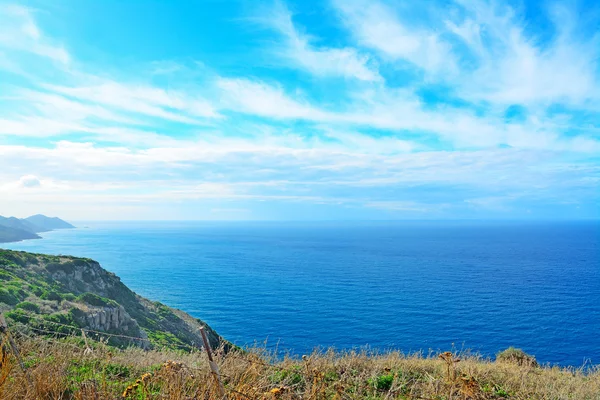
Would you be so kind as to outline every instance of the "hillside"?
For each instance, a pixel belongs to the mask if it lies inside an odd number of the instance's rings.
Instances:
[[[12,323],[20,323],[25,330],[57,330],[63,333],[79,332],[80,328],[137,338],[133,339],[111,336],[109,343],[118,346],[134,345],[146,348],[155,346],[188,347],[202,342],[198,327],[206,325],[182,311],[170,308],[158,302],[153,302],[136,294],[124,285],[116,275],[105,270],[96,262],[90,259],[62,256],[54,256],[6,250],[0,250],[0,309]],[[206,327],[212,345],[217,346],[225,341],[211,329]]]
[[[41,237],[36,233],[46,232],[57,229],[66,229],[75,228],[73,225],[57,217],[49,217],[39,214],[22,219],[14,217],[6,217],[0,216],[0,243],[12,242],[30,239],[36,239]]]
[[[4,226],[0,224],[0,243],[11,242],[19,241],[29,239],[40,239],[41,237],[34,233],[19,229]]]
[[[76,227],[69,223],[57,217],[49,217],[39,214],[38,214],[25,218],[25,222],[26,221],[39,228],[47,231],[51,230],[60,229],[70,229]]]
[[[43,232],[40,227],[25,219],[21,219],[14,217],[6,217],[0,216],[0,225],[9,228],[17,229],[33,233]]]

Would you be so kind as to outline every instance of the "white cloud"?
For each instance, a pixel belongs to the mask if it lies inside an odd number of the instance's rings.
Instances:
[[[178,122],[191,123],[197,123],[196,117],[207,118],[216,118],[220,116],[212,105],[204,99],[192,96],[175,91],[168,91],[155,87],[143,85],[122,84],[114,81],[104,81],[100,83],[87,86],[71,86],[43,85],[50,91],[88,102],[105,105],[109,107]]]
[[[339,12],[344,22],[358,41],[363,45],[379,52],[383,57],[393,61],[398,60],[404,60],[431,74],[452,73],[454,68],[454,56],[449,45],[441,39],[438,33],[415,26],[408,26],[402,22],[394,9],[378,1],[354,0],[334,0],[333,4]]]
[[[218,84],[224,95],[224,107],[248,114],[281,119],[297,119],[339,125],[354,125],[399,131],[419,131],[436,135],[460,148],[476,148],[508,145],[521,148],[571,151],[580,152],[595,152],[600,150],[600,141],[589,137],[562,138],[552,123],[541,124],[533,120],[522,124],[508,124],[500,117],[479,116],[467,109],[451,107],[446,107],[439,109],[426,109],[423,103],[411,93],[403,90],[379,89],[357,99],[348,110],[334,112],[323,110],[313,106],[307,101],[299,101],[287,95],[282,88],[244,79],[221,79]]]
[[[88,130],[85,126],[80,124],[69,121],[62,121],[50,118],[40,117],[28,117],[18,117],[14,119],[6,119],[0,118],[0,135],[30,136],[37,137],[61,135],[76,132],[84,132]]]
[[[423,214],[430,214],[437,211],[441,208],[444,208],[439,205],[434,205],[409,201],[369,201],[364,204],[365,207],[380,209],[388,211],[397,212],[407,212]]]
[[[311,45],[311,38],[304,34],[300,33],[294,25],[291,14],[281,3],[277,3],[273,15],[269,15],[266,23],[282,34],[285,39],[284,48],[280,51],[282,56],[286,58],[299,67],[319,76],[338,76],[366,81],[378,81],[382,79],[377,70],[375,62],[367,54],[361,54],[352,48],[330,48]]]
[[[24,175],[26,176],[22,176],[19,180],[19,183],[21,187],[30,188],[34,187],[38,187],[42,186],[40,181],[36,176],[32,175]]]
[[[306,101],[300,101],[290,98],[281,87],[274,86],[262,82],[239,78],[238,79],[220,78],[217,82],[217,86],[222,90],[223,96],[222,100],[225,107],[236,111],[268,117],[279,118],[292,118],[297,119],[320,120],[328,119],[330,114],[312,106]]]
[[[461,22],[447,21],[448,29],[461,38],[468,47],[478,64],[474,71],[467,69],[462,72],[461,94],[471,100],[483,100],[501,104],[547,105],[558,102],[580,106],[588,100],[598,98],[597,61],[600,54],[599,37],[583,38],[570,21],[569,10],[561,9],[560,16],[553,19],[555,32],[552,39],[544,40],[526,33],[524,20],[509,6],[493,2],[470,1],[462,2],[468,14]]]
[[[21,52],[32,53],[45,58],[64,64],[68,64],[71,58],[68,52],[61,46],[53,44],[43,36],[34,19],[30,9],[16,5],[0,5],[0,47],[16,50]]]
[[[398,213],[444,213],[449,193],[459,193],[452,200],[463,207],[500,209],[508,192],[531,198],[597,198],[598,169],[586,168],[600,147],[593,120],[588,131],[569,110],[551,118],[546,109],[552,103],[598,113],[597,42],[577,37],[572,23],[556,22],[557,31],[551,40],[542,41],[530,35],[514,10],[484,2],[464,2],[462,13],[432,13],[427,29],[404,9],[387,7],[383,2],[334,2],[357,43],[342,47],[310,36],[294,23],[288,11],[281,7],[269,23],[281,36],[277,51],[289,64],[318,76],[348,78],[348,82],[334,81],[333,92],[321,97],[300,81],[276,81],[267,77],[221,76],[206,66],[193,70],[168,61],[153,64],[132,78],[121,70],[119,79],[87,75],[77,62],[65,68],[71,57],[45,35],[26,8],[13,8],[11,22],[0,16],[0,69],[16,80],[0,83],[0,136],[13,136],[0,147],[0,205],[86,203],[116,207],[128,202],[132,207],[198,200],[305,202],[348,205]],[[525,117],[508,123],[502,114],[510,104],[525,105]],[[440,92],[439,103],[421,99],[420,88],[436,91],[441,81],[448,92]],[[53,61],[42,69],[20,57],[26,52]],[[586,133],[575,137],[564,133],[574,127]],[[425,74],[405,73],[410,64]],[[174,84],[168,89],[157,83],[167,79]],[[402,75],[399,90],[393,75]],[[315,99],[336,97],[326,104]],[[440,198],[420,199],[438,193]]]

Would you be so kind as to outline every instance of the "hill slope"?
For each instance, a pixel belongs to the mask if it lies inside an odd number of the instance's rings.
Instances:
[[[385,354],[365,352],[318,352],[298,358],[274,358],[264,348],[215,354],[215,361],[219,367],[227,400],[418,400],[499,400],[506,399],[525,400],[600,399],[600,369],[583,370],[540,366],[499,357],[495,362],[460,353],[460,362],[455,354],[445,353],[428,357],[391,352]],[[166,349],[145,351],[138,348],[117,349],[93,342],[94,350],[85,354],[85,344],[71,338],[59,341],[35,337],[19,337],[17,343],[28,369],[33,386],[13,361],[12,371],[0,364],[0,399],[5,400],[28,400],[51,399],[75,400],[124,399],[134,400],[195,399],[223,400],[203,352],[183,353]],[[2,383],[2,376],[5,371],[12,375]]]
[[[57,229],[67,229],[74,228],[76,227],[67,222],[57,217],[49,217],[39,214],[38,214],[25,218],[24,220],[45,231]],[[36,232],[42,232],[41,230]]]
[[[36,233],[47,232],[56,229],[64,229],[75,228],[74,226],[59,218],[55,217],[49,217],[39,214],[24,219],[20,219],[15,217],[6,217],[0,216],[0,243],[19,241],[29,239],[36,239],[41,237]]]
[[[62,327],[58,324],[139,338],[135,340],[112,337],[110,344],[124,346],[132,344],[144,347],[151,347],[156,345],[169,347],[186,346],[202,343],[198,328],[206,325],[182,311],[170,308],[158,302],[153,302],[136,294],[123,284],[116,275],[105,270],[95,261],[89,259],[64,256],[54,256],[6,250],[0,250],[0,312],[6,312],[6,316],[14,323],[20,323],[34,329],[60,329],[66,334],[80,329]],[[205,327],[212,345],[217,346],[226,342],[209,327]]]
[[[28,221],[24,219],[20,219],[15,217],[6,217],[0,216],[0,225],[9,228],[17,229],[33,233],[41,232],[40,228]]]
[[[12,242],[24,240],[29,239],[38,239],[41,237],[34,233],[19,229],[4,226],[0,224],[0,243],[7,242]]]

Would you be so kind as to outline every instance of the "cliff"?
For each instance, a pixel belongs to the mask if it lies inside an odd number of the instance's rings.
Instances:
[[[64,333],[73,333],[71,329],[60,324],[102,332],[139,338],[135,340],[112,336],[109,343],[119,346],[135,345],[143,347],[162,346],[175,348],[200,344],[202,340],[198,329],[204,325],[212,346],[229,345],[216,332],[199,320],[179,310],[173,309],[158,302],[153,302],[138,295],[125,286],[116,275],[103,269],[97,262],[90,259],[65,256],[54,256],[6,250],[0,250],[0,309],[13,323],[22,324],[23,329],[30,329],[34,333],[46,330],[59,330]]]

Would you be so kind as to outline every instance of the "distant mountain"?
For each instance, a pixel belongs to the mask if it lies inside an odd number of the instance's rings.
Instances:
[[[20,219],[15,217],[6,217],[0,216],[0,226],[17,229],[33,233],[42,232],[41,228],[28,221],[24,219]]]
[[[25,230],[15,228],[7,227],[3,225],[0,225],[0,243],[7,242],[12,242],[24,240],[29,239],[38,239],[41,237],[35,233],[30,232]]]
[[[23,219],[26,221],[46,231],[57,229],[67,229],[74,228],[76,227],[63,220],[57,217],[49,217],[39,214]],[[36,232],[41,232],[40,230]]]
[[[56,229],[62,229],[75,228],[74,226],[59,218],[55,217],[49,217],[39,214],[24,219],[20,219],[15,217],[6,217],[0,216],[0,243],[7,242],[11,242],[29,239],[35,239],[40,238],[37,233],[50,231]]]

